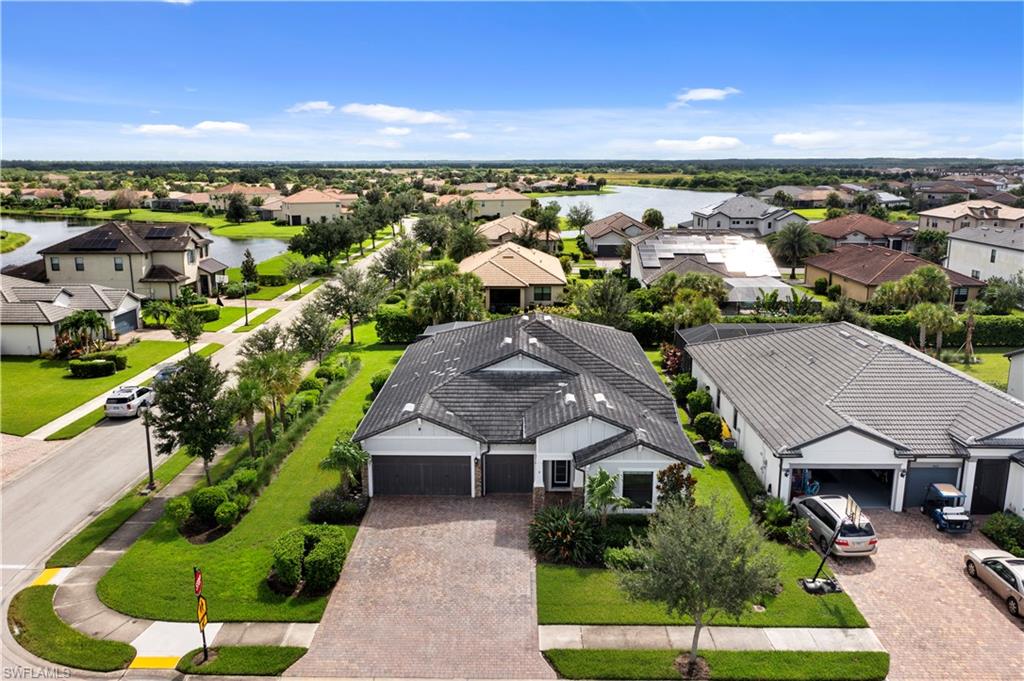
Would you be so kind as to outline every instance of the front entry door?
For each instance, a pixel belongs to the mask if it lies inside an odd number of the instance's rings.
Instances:
[[[980,459],[977,464],[973,489],[971,513],[983,515],[998,512],[1003,510],[1005,502],[1005,495],[1010,463],[1009,459]]]

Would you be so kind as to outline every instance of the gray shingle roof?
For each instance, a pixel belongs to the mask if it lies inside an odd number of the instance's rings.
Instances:
[[[1000,228],[978,227],[967,227],[955,231],[947,235],[949,239],[958,240],[1004,248],[1009,250],[1024,251],[1024,228]]]
[[[783,323],[715,323],[684,329],[678,329],[677,334],[678,339],[682,341],[683,345],[748,336],[806,327],[811,325],[805,324]]]
[[[0,276],[0,318],[7,324],[47,324],[62,320],[76,310],[92,310],[108,312],[118,309],[127,296],[139,297],[125,289],[115,289],[92,284],[76,284],[52,285],[22,279],[4,274]],[[66,304],[58,301],[65,295]]]
[[[906,448],[909,455],[921,457],[958,456],[962,451],[956,445],[1024,422],[1024,403],[887,337],[843,322],[726,340],[687,345],[687,351],[727,395],[768,446],[779,452],[798,449],[801,444],[851,426],[896,442]]]
[[[633,433],[642,442],[673,457],[699,465],[699,459],[679,424],[675,405],[666,388],[633,336],[612,328],[544,314],[502,319],[447,331],[410,345],[358,428],[354,438],[361,440],[416,418],[428,420],[485,443],[529,443],[542,434],[585,417],[600,418]],[[488,371],[484,368],[518,356],[550,367],[550,371]]]
[[[788,209],[768,204],[756,198],[745,196],[738,196],[707,207],[694,211],[694,215],[708,216],[720,212],[731,218],[740,219],[757,219],[774,214],[782,215],[792,213]]]

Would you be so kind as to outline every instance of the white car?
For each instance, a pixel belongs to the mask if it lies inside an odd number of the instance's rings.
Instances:
[[[107,399],[105,405],[105,414],[108,418],[133,417],[138,415],[140,407],[149,407],[153,405],[155,398],[155,392],[152,388],[141,386],[125,386],[114,391]]]
[[[1008,552],[994,549],[972,549],[965,556],[965,566],[969,575],[984,582],[1006,605],[1011,615],[1021,617],[1024,610],[1024,558],[1019,558]]]

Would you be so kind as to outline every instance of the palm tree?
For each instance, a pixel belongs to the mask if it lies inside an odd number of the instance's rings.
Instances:
[[[687,323],[689,316],[689,311],[686,305],[682,303],[677,302],[663,308],[661,315],[662,321],[667,324],[671,323],[673,327],[673,332],[678,332],[679,328]]]
[[[270,388],[270,382],[274,368],[274,360],[272,356],[277,351],[248,357],[240,362],[236,369],[241,381],[252,381],[260,385],[264,392],[264,401],[260,408],[264,413],[264,425],[267,441],[273,441],[273,422],[276,415],[276,396]]]
[[[687,327],[693,327],[718,322],[721,318],[721,312],[716,301],[711,298],[704,296],[699,296],[686,303],[687,317]]]
[[[953,308],[948,305],[938,305],[933,322],[932,329],[936,335],[936,350],[935,357],[941,360],[941,353],[943,342],[943,333],[954,331],[960,327],[962,323],[959,317]]]
[[[975,314],[981,314],[985,311],[987,306],[981,301],[977,300],[972,300],[965,303],[963,313],[963,321],[966,327],[965,333],[964,356],[965,364],[973,363],[975,354],[973,347],[973,335],[975,327]]]
[[[178,309],[168,301],[157,299],[149,299],[143,304],[143,309],[146,316],[150,317],[160,326],[164,326],[166,322]]]
[[[319,468],[323,470],[335,470],[340,472],[340,487],[344,493],[348,493],[349,485],[357,481],[357,475],[368,461],[368,455],[359,444],[351,440],[351,436],[346,434],[337,438],[327,456],[319,462]]]
[[[900,296],[908,307],[921,303],[949,303],[951,290],[948,277],[942,269],[934,265],[929,265],[918,268],[898,281],[898,287]]]
[[[300,362],[295,354],[287,351],[276,351],[268,355],[271,370],[269,378],[268,387],[276,402],[279,418],[283,418],[285,402],[288,396],[298,385],[302,377],[302,371]]]
[[[95,338],[104,334],[110,328],[105,320],[96,310],[77,310],[67,317],[61,322],[61,329],[78,340],[80,347],[87,351],[96,344]]]
[[[471,223],[461,223],[450,231],[448,241],[448,255],[454,261],[458,262],[476,253],[486,250],[488,246],[487,238],[478,231],[477,227]]]
[[[248,434],[250,456],[255,457],[255,411],[265,411],[268,395],[268,391],[263,383],[254,378],[242,376],[232,392],[232,396],[237,412],[246,422]]]
[[[824,245],[821,237],[812,231],[806,223],[788,222],[778,231],[768,236],[766,240],[772,254],[783,263],[791,267],[790,280],[796,279],[795,269],[804,259],[821,251]]]
[[[908,318],[919,326],[919,350],[924,352],[926,345],[928,331],[933,325],[937,315],[935,311],[936,303],[921,302],[910,309],[908,313]]]
[[[587,477],[585,493],[586,504],[588,508],[599,514],[601,525],[606,526],[608,513],[610,509],[624,508],[630,505],[629,500],[619,496],[615,492],[619,478],[618,474],[612,475],[600,467],[596,473]]]

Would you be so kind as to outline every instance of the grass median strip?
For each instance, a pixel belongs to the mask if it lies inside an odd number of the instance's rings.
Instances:
[[[343,344],[341,352],[358,351],[362,366],[287,458],[247,515],[226,535],[208,544],[194,545],[180,534],[171,519],[164,517],[139,539],[99,582],[97,594],[108,607],[133,616],[174,621],[192,621],[195,616],[195,599],[180,587],[182,578],[192,574],[192,566],[197,565],[204,570],[205,594],[216,607],[215,618],[219,621],[318,621],[326,604],[327,596],[284,596],[271,590],[266,581],[272,561],[271,544],[285,531],[306,523],[310,499],[317,493],[337,483],[337,473],[319,470],[318,464],[340,433],[354,429],[362,415],[362,406],[370,391],[370,378],[379,371],[392,368],[402,352],[402,347],[357,344],[354,348]],[[357,337],[374,343],[377,339],[371,324],[358,330]]]
[[[887,677],[889,666],[889,654],[882,652],[743,651],[699,651],[710,667],[710,679],[717,681],[881,681]],[[673,666],[681,651],[671,650],[550,650],[544,653],[561,677],[571,679],[638,679],[680,679],[680,672]]]
[[[52,663],[88,670],[105,672],[126,668],[137,653],[132,646],[119,642],[93,639],[79,632],[60,620],[52,607],[56,585],[28,587],[20,592],[12,599],[8,612],[8,625],[16,641],[29,652]]]
[[[234,333],[242,333],[247,332],[255,328],[262,323],[265,322],[277,314],[278,314],[279,310],[275,308],[270,308],[262,311],[255,315],[250,312],[249,324],[237,327],[234,331]]]
[[[232,306],[225,306],[220,308],[220,315],[218,319],[204,324],[202,329],[206,332],[214,332],[223,329],[244,316],[244,308]]]
[[[266,646],[223,646],[210,649],[212,659],[202,664],[193,664],[193,659],[202,652],[201,647],[191,651],[181,658],[177,665],[177,670],[186,674],[278,676],[304,655],[308,649],[302,647]]]

